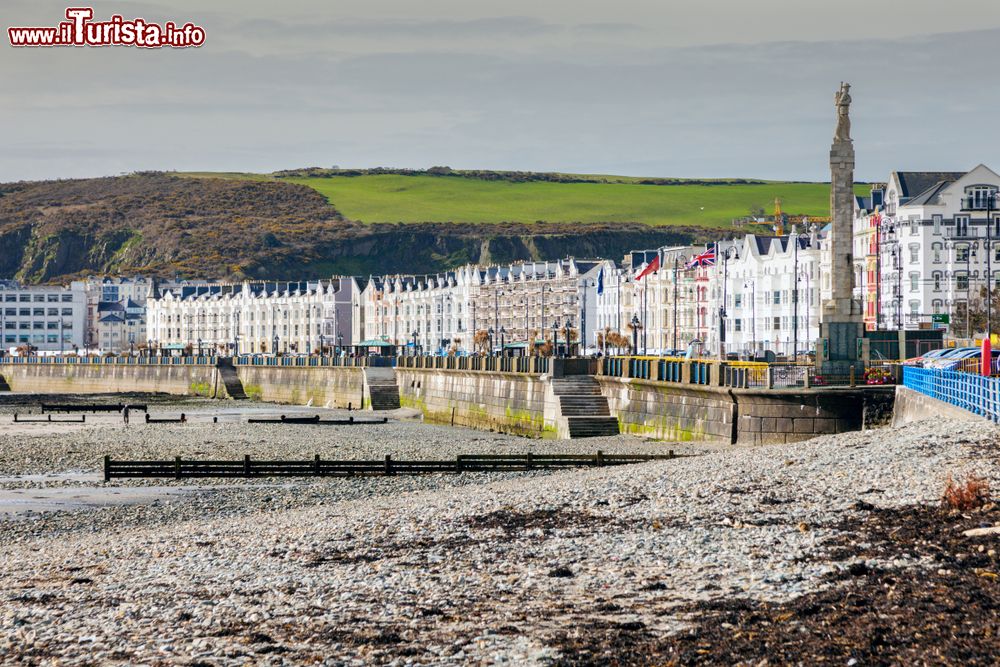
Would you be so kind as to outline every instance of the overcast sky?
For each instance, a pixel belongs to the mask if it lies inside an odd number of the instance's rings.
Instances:
[[[0,68],[0,181],[106,175],[139,170],[267,171],[305,166],[482,168],[687,177],[746,177],[826,181],[829,146],[835,123],[833,96],[841,80],[851,81],[858,179],[884,179],[891,169],[964,170],[982,162],[1000,168],[1000,56],[1000,3],[995,0],[715,0],[711,2],[664,0],[508,0],[501,2],[442,0],[214,0],[94,1],[96,19],[116,14],[153,21],[193,22],[206,27],[207,43],[199,49],[74,48],[14,49],[7,43],[6,27],[56,25],[68,4],[44,0],[3,0]]]

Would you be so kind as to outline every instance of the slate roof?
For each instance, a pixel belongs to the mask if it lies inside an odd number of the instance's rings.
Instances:
[[[911,198],[925,191],[936,184],[943,181],[950,183],[964,176],[966,172],[920,172],[896,171],[896,176],[901,189],[900,200]]]
[[[954,181],[939,181],[910,199],[906,201],[906,205],[931,205],[940,203],[939,194],[950,185]]]

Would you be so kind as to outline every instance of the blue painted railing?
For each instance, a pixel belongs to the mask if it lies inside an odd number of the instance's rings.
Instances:
[[[912,367],[903,367],[903,386],[928,396],[961,408],[991,420],[996,423],[1000,423],[1000,377],[988,377],[971,373]]]

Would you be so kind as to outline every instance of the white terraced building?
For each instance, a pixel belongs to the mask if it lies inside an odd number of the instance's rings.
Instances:
[[[723,257],[713,268],[711,280],[715,284],[724,286],[725,351],[749,357],[766,351],[788,356],[813,350],[820,334],[819,321],[822,300],[830,294],[830,283],[822,281],[823,235],[814,229],[810,234],[792,234],[782,237],[751,235],[722,247],[733,247],[727,260]],[[718,349],[718,329],[714,327],[708,345],[714,353]],[[721,316],[718,306],[723,304],[721,295],[713,300],[713,312]]]
[[[201,352],[205,354],[262,353],[306,354],[319,351],[321,346],[326,353],[336,352],[341,341],[348,346],[351,323],[339,319],[351,309],[337,308],[349,295],[337,298],[341,290],[350,291],[351,280],[330,281],[218,283],[167,288],[161,291],[157,287],[147,300],[148,342],[151,349],[160,350]]]
[[[967,172],[892,172],[886,183],[873,189],[873,197],[860,200],[854,228],[856,281],[865,297],[865,323],[869,330],[882,329],[948,327],[947,332],[953,338],[967,338],[984,332],[967,330],[961,325],[967,305],[981,303],[980,293],[990,281],[994,290],[1000,285],[1000,244],[1000,215],[998,198],[1000,175],[982,164]],[[934,323],[935,316],[948,315],[952,325]]]
[[[571,259],[546,262],[529,262],[487,267],[467,265],[452,272],[433,275],[406,275],[371,277],[359,294],[354,334],[361,340],[415,349],[424,353],[442,353],[452,349],[464,352],[475,351],[474,337],[477,330],[491,335],[494,349],[502,344],[523,349],[529,338],[552,340],[552,324],[558,324],[560,340],[564,340],[566,323],[576,332],[576,341],[583,335],[592,347],[595,328],[597,278],[602,262]]]

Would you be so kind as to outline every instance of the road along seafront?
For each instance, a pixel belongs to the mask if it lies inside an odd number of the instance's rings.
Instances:
[[[798,642],[777,657],[779,662],[830,650],[837,659],[892,660],[873,651],[902,651],[886,627],[879,642],[838,642],[836,620],[819,599],[810,614],[792,605],[826,595],[848,600],[869,579],[895,573],[898,582],[937,577],[961,581],[962,565],[974,553],[978,570],[995,573],[988,538],[961,538],[968,523],[993,523],[993,510],[934,519],[945,478],[970,472],[1000,481],[996,428],[983,422],[922,421],[904,427],[827,436],[791,445],[685,448],[622,436],[554,443],[397,420],[383,426],[346,429],[245,424],[243,417],[210,422],[212,406],[185,405],[190,422],[164,425],[94,423],[70,432],[0,434],[0,473],[5,491],[49,488],[162,489],[178,492],[149,502],[99,504],[68,511],[13,513],[0,520],[5,559],[1,563],[0,655],[4,661],[73,664],[104,662],[319,664],[619,664],[731,662],[765,649],[739,638],[768,636],[758,606],[781,609],[780,633]],[[451,457],[457,454],[539,451],[654,453],[667,447],[701,456],[617,468],[323,480],[112,481],[97,479],[102,457],[302,458]],[[928,536],[934,525],[960,541],[939,540],[946,566],[917,546],[876,549],[909,513],[920,513]],[[992,663],[987,630],[998,627],[988,612],[972,619],[980,630],[953,642],[914,643],[906,650],[959,651],[972,662]],[[829,621],[826,639],[807,619]],[[996,581],[967,570],[984,588]],[[264,405],[260,412],[288,410]]]

